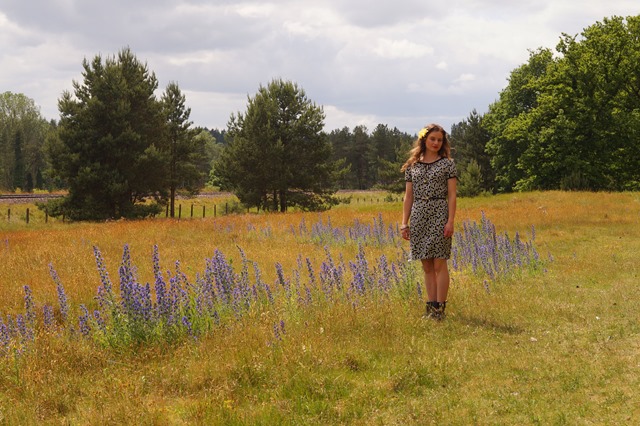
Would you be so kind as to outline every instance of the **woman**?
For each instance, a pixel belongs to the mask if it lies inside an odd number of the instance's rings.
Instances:
[[[401,170],[405,172],[406,189],[404,198],[401,230],[403,238],[410,241],[409,260],[421,260],[428,299],[426,306],[426,316],[440,320],[444,318],[450,280],[447,261],[450,257],[456,207],[456,192],[457,174],[455,165],[450,155],[450,144],[445,131],[440,125],[430,124],[421,130],[407,160]]]

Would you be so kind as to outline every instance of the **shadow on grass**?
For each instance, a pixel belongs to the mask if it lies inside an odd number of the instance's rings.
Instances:
[[[502,324],[490,319],[471,316],[461,315],[456,315],[456,321],[471,326],[495,331],[501,333],[505,334],[514,335],[522,334],[525,330],[521,327],[517,325],[513,324]]]

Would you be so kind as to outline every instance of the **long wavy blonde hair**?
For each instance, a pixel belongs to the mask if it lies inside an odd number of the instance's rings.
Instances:
[[[440,131],[443,135],[443,142],[438,154],[444,158],[451,158],[451,149],[449,139],[447,134],[443,127],[437,124],[433,123],[424,127],[418,134],[418,136],[412,148],[409,152],[409,158],[402,166],[401,171],[405,171],[409,167],[418,161],[426,153],[426,140],[429,134],[434,131]]]

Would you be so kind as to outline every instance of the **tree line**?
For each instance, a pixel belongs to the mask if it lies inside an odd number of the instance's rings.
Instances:
[[[59,100],[60,121],[45,121],[34,102],[24,95],[5,92],[0,97],[0,190],[67,189],[69,195],[47,206],[51,215],[64,214],[71,219],[96,219],[149,216],[169,205],[173,216],[175,194],[196,192],[208,184],[234,192],[244,205],[271,211],[295,207],[308,210],[326,209],[336,202],[333,196],[338,189],[384,189],[398,193],[405,188],[400,168],[416,136],[380,123],[372,131],[363,126],[325,131],[323,108],[315,104],[296,83],[275,79],[248,98],[246,111],[231,114],[226,130],[194,127],[189,120],[190,110],[177,83],[169,83],[160,99],[153,95],[158,86],[156,76],[126,47],[114,57],[83,60],[83,81],[73,82],[73,92],[64,92]],[[640,182],[640,16],[606,18],[586,28],[580,35],[562,35],[554,51],[544,47],[532,51],[527,62],[510,72],[508,83],[484,114],[472,110],[467,118],[451,126],[450,136],[460,179],[459,192],[461,196],[526,190],[639,190]]]

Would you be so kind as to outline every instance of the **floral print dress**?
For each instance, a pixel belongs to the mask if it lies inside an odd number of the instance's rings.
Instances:
[[[441,158],[431,163],[417,162],[408,167],[405,171],[405,181],[412,182],[413,192],[413,203],[410,215],[410,246],[409,259],[413,260],[439,258],[444,259],[449,259],[451,251],[452,238],[444,237],[444,227],[448,220],[448,179],[457,178],[457,173],[454,161],[447,158]]]

